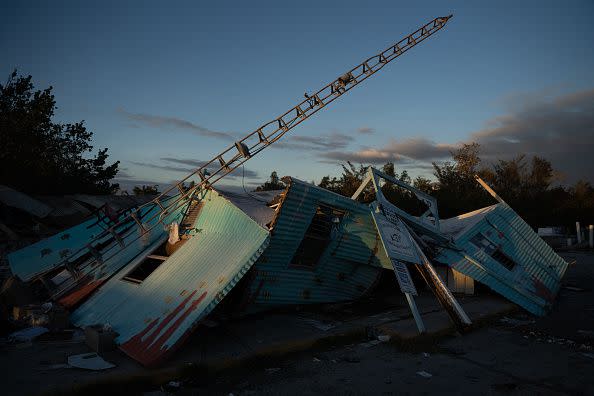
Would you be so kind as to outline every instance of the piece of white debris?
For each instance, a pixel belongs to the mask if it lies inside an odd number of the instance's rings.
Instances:
[[[388,335],[381,335],[377,336],[377,339],[382,342],[387,342],[389,341],[391,337]]]
[[[417,371],[416,374],[425,378],[431,378],[432,376],[433,375],[425,371]]]
[[[73,367],[91,370],[95,371],[109,369],[116,366],[106,361],[94,352],[92,353],[87,353],[76,355],[69,356],[67,361],[69,365]]]
[[[35,326],[33,327],[26,328],[13,333],[8,336],[8,340],[14,342],[26,342],[31,341],[43,334],[49,331],[46,327],[37,327]]]

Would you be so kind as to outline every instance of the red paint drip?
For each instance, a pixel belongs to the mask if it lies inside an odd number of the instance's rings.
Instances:
[[[164,344],[169,338],[181,325],[191,312],[193,312],[207,295],[206,291],[195,300],[186,308],[186,306],[197,292],[197,289],[187,297],[169,314],[159,323],[160,317],[154,320],[143,330],[131,338],[120,346],[121,350],[134,359],[147,366],[154,365],[163,358],[166,353],[173,348],[164,348]],[[185,311],[173,322],[174,318],[185,309]],[[159,335],[167,326],[167,328],[159,337]],[[191,331],[191,325],[186,331]]]
[[[552,302],[554,299],[554,294],[545,286],[543,282],[538,279],[534,277],[533,278],[533,283],[535,290],[536,294],[540,297],[541,297],[547,301]]]
[[[72,292],[58,300],[58,303],[67,308],[72,308],[80,302],[101,285],[104,283],[104,280],[97,280],[88,283],[76,289]]]

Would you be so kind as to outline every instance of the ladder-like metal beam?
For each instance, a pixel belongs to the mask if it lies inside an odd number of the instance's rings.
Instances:
[[[171,213],[190,202],[189,197],[195,192],[209,187],[242,165],[248,160],[278,140],[296,126],[376,73],[389,63],[413,47],[443,28],[452,15],[434,19],[379,53],[370,57],[311,95],[305,95],[305,99],[284,113],[263,125],[233,144],[152,200],[136,209],[126,218],[111,227],[116,230],[120,225],[131,220],[137,223],[140,229],[136,239],[149,232],[161,222],[164,214]],[[117,239],[120,249],[110,249],[109,255],[102,255],[104,262],[132,244],[129,240],[124,247]],[[185,182],[197,176],[199,180],[193,188],[185,189]],[[180,193],[167,201],[167,205],[163,205],[165,198],[177,189]],[[142,209],[151,214],[141,221],[138,217]],[[121,239],[131,235],[138,230],[130,230],[124,235],[120,235]],[[87,248],[82,248],[69,256],[77,255]],[[88,246],[92,246],[97,240],[91,240]],[[159,210],[152,211],[155,207]]]

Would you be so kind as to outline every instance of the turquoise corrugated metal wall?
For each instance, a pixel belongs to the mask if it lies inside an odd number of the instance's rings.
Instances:
[[[17,276],[23,281],[27,281],[36,276],[52,269],[58,263],[62,261],[61,252],[75,251],[86,244],[94,236],[104,231],[97,222],[96,217],[91,219],[26,247],[17,251],[13,252],[8,255],[8,260],[12,273]]]
[[[26,281],[37,275],[41,274],[52,269],[63,261],[66,256],[71,263],[86,252],[86,249],[75,255],[69,256],[86,245],[96,236],[105,231],[106,225],[98,223],[96,217],[8,255],[11,271],[21,279]],[[127,237],[123,238],[127,245],[125,249],[107,261],[101,266],[88,266],[79,269],[81,276],[93,274],[96,279],[102,278],[105,274],[109,275],[125,264],[156,239],[164,232],[158,225],[157,227],[137,241],[129,242],[138,237],[138,232],[132,232]],[[165,222],[179,221],[179,217],[185,207],[183,206],[164,218]],[[145,207],[141,210],[142,218],[149,218],[158,212],[158,208]],[[111,256],[110,251],[118,251],[119,245],[114,241],[110,246],[105,247],[101,252],[107,256]],[[111,235],[107,234],[104,238],[95,242],[101,243],[110,239]],[[175,196],[163,201],[165,206]],[[116,229],[121,232],[125,227],[121,226]],[[156,218],[148,224],[157,223]],[[120,220],[124,219],[127,215],[121,215]],[[131,223],[133,228],[138,228],[135,224]]]
[[[506,204],[498,204],[494,210],[489,212],[483,219],[460,235],[454,242],[465,251],[466,255],[452,250],[444,249],[435,260],[442,262],[484,284],[536,315],[545,315],[560,287],[560,281],[566,271],[567,263],[560,257]],[[470,240],[479,233],[485,236],[518,264],[512,270],[508,270],[496,260],[473,244]]]
[[[138,262],[133,261],[121,270],[94,295],[71,315],[71,320],[78,326],[109,323],[119,334],[117,341],[121,349],[144,364],[149,365],[161,359],[190,332],[197,322],[211,311],[245,274],[268,245],[269,232],[213,190],[206,194],[204,204],[194,226],[202,230],[174,253],[139,285],[123,281],[122,277],[134,268]]]
[[[392,269],[380,243],[367,206],[350,199],[293,178],[291,184],[281,208],[273,230],[269,247],[254,266],[254,277],[249,287],[250,301],[256,305],[251,308],[258,309],[279,305],[329,302],[350,300],[360,297],[377,281],[382,268]],[[324,251],[317,265],[310,269],[292,266],[291,261],[305,234],[319,203],[341,209],[346,210],[337,234]]]

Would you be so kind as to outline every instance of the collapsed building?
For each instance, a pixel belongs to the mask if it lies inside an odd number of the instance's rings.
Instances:
[[[233,295],[236,308],[247,312],[266,310],[275,306],[352,301],[372,291],[384,269],[393,270],[400,289],[404,294],[420,333],[426,330],[414,298],[418,294],[408,268],[416,269],[457,326],[469,326],[472,322],[438,274],[434,264],[439,263],[484,284],[534,314],[543,315],[551,307],[567,266],[504,201],[480,181],[499,203],[452,219],[440,220],[435,198],[370,167],[359,189],[349,198],[292,178],[281,193],[235,194],[218,191],[213,185],[307,119],[373,75],[396,58],[443,28],[451,16],[436,18],[378,54],[351,69],[280,116],[261,126],[211,159],[169,189],[145,204],[116,211],[106,208],[88,220],[8,255],[11,272],[23,282],[41,287],[47,299],[69,309],[71,323],[82,328],[106,324],[117,333],[116,342],[121,350],[144,365],[157,365],[180,346],[213,309]],[[425,206],[424,213],[409,213],[383,196],[382,183],[392,183],[407,191]],[[367,190],[376,198],[366,203],[357,200]]]
[[[383,270],[394,268],[390,251],[382,241],[382,232],[373,213],[381,205],[380,212],[386,213],[388,203],[378,196],[371,204],[362,203],[291,177],[284,191],[246,194],[224,193],[213,188],[202,191],[192,201],[185,217],[179,212],[171,213],[163,222],[170,225],[166,231],[151,232],[128,244],[126,251],[85,266],[85,255],[76,256],[71,268],[55,267],[64,249],[73,250],[86,245],[100,229],[104,234],[103,249],[95,247],[96,253],[108,257],[110,244],[119,245],[114,237],[100,228],[93,219],[8,255],[11,271],[23,281],[44,283],[53,299],[72,309],[71,322],[80,327],[107,323],[118,333],[117,342],[121,350],[145,365],[157,365],[184,342],[196,327],[234,288],[235,309],[251,312],[285,305],[323,303],[355,300],[373,290]],[[418,235],[431,262],[448,266],[489,287],[533,314],[542,315],[551,307],[567,265],[504,201],[451,219],[440,220],[434,210],[429,222],[403,212],[400,216],[408,233]],[[124,228],[134,229],[128,238],[132,239],[142,232],[140,226],[131,220]],[[415,261],[401,257],[399,261],[409,266]],[[382,173],[370,168],[370,174]]]

